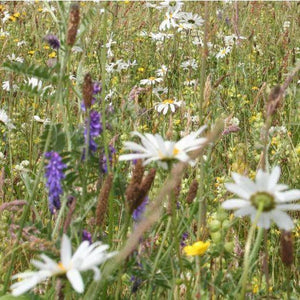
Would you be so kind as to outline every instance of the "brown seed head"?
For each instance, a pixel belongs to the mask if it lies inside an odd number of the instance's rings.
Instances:
[[[290,231],[281,231],[281,240],[280,238],[281,246],[281,259],[284,264],[288,267],[292,265],[293,261],[293,251],[294,246],[292,234]]]
[[[72,46],[74,45],[76,39],[77,31],[79,26],[80,18],[80,13],[79,4],[77,3],[72,3],[70,7],[69,19],[67,35],[67,45]]]
[[[186,200],[188,204],[191,204],[195,198],[197,194],[198,186],[199,185],[196,179],[194,179],[191,184],[190,186]]]
[[[109,196],[113,181],[113,174],[109,174],[105,180],[103,186],[99,195],[97,208],[96,211],[96,224],[99,226],[103,225],[107,209],[108,200]]]
[[[84,78],[84,82],[83,84],[82,91],[85,108],[90,108],[91,104],[92,104],[93,92],[93,84],[91,76],[89,73],[87,73]]]

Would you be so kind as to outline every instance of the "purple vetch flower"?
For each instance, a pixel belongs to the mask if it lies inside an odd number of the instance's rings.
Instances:
[[[180,244],[182,247],[186,246],[185,240],[186,241],[189,235],[187,232],[184,232],[182,235]]]
[[[51,47],[52,48],[56,50],[58,50],[60,47],[60,43],[58,39],[55,35],[51,34],[49,34],[45,36],[44,39]]]
[[[132,214],[132,217],[135,222],[139,222],[144,212],[149,201],[149,200],[148,196],[146,196],[143,201],[138,208],[135,209]]]
[[[142,283],[142,280],[139,278],[133,275],[132,275],[130,279],[130,280],[133,284],[132,285],[131,293],[133,294],[137,292],[138,289]]]
[[[89,241],[90,244],[92,244],[92,234],[86,230],[84,229],[82,232],[82,241]]]
[[[104,149],[103,148],[102,154],[100,156],[100,164],[101,170],[103,173],[107,173],[107,160]],[[112,164],[113,155],[117,152],[113,146],[109,145],[108,149],[109,163],[110,167]]]
[[[45,174],[46,179],[47,177],[47,181],[46,185],[49,191],[48,193],[49,199],[49,208],[52,214],[56,211],[60,209],[60,196],[63,192],[61,185],[61,181],[64,177],[65,179],[65,174],[63,173],[63,169],[64,169],[68,166],[62,162],[62,158],[60,156],[57,152],[52,151],[50,152],[45,153],[45,157],[50,160],[48,164],[45,168],[46,173]]]
[[[93,94],[95,94],[95,95],[101,92],[102,88],[102,86],[100,82],[94,82],[93,85]]]
[[[102,133],[101,114],[94,110],[91,110],[90,113],[89,132],[89,150],[93,152],[95,152],[96,151],[98,146],[96,142],[95,143],[94,138],[98,136]],[[85,143],[87,143],[87,136],[88,132],[87,128],[85,128],[84,135],[85,139]],[[86,125],[88,124],[88,120],[86,120]]]

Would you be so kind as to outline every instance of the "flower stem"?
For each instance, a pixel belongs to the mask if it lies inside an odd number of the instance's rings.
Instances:
[[[250,249],[252,241],[253,236],[255,231],[256,225],[262,212],[263,208],[263,203],[262,203],[257,211],[256,215],[249,232],[248,235],[245,248],[244,260],[243,267],[243,271],[241,279],[242,290],[240,295],[239,295],[238,299],[242,300],[245,299],[246,287],[248,274],[249,270],[250,261]]]

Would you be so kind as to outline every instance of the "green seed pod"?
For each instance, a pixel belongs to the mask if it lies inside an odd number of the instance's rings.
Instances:
[[[210,234],[212,239],[215,243],[219,243],[221,242],[222,236],[220,232],[214,232]]]
[[[217,213],[217,219],[221,222],[222,222],[228,218],[228,214],[222,209],[220,209]]]
[[[214,220],[210,222],[209,225],[208,225],[211,232],[215,232],[219,230],[220,230],[221,226],[221,222],[217,220]]]
[[[222,222],[222,227],[224,230],[228,230],[231,225],[231,222],[228,220],[224,220],[223,224]]]
[[[233,252],[234,246],[234,242],[226,242],[224,245],[224,249],[229,253]]]

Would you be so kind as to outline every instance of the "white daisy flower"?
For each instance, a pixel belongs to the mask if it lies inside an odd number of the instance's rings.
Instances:
[[[17,46],[19,47],[23,47],[22,46],[27,44],[27,42],[23,40],[18,42],[17,41]]]
[[[216,55],[216,57],[217,59],[225,57],[229,52],[230,54],[231,48],[229,47],[225,47],[227,48],[221,48],[221,49]]]
[[[169,34],[158,32],[160,33],[152,33],[151,31],[150,36],[150,38],[154,41],[158,41],[162,42],[166,39],[168,39],[174,36],[172,35],[174,34]]]
[[[10,130],[15,128],[15,127],[12,123],[10,119],[5,111],[6,110],[0,109],[0,122],[1,122]]]
[[[280,176],[280,167],[276,166],[271,173],[265,172],[260,169],[257,173],[255,183],[248,178],[235,173],[231,174],[235,183],[229,183],[225,184],[227,190],[238,195],[240,198],[227,200],[222,203],[222,207],[226,209],[236,209],[235,216],[241,217],[244,216],[249,215],[252,221],[254,220],[258,209],[262,204],[263,209],[258,221],[257,226],[267,229],[270,228],[272,219],[280,229],[291,230],[294,226],[292,219],[290,217],[285,211],[290,210],[300,210],[300,204],[286,204],[286,203],[300,199],[300,189],[295,189],[287,191],[288,187],[287,185],[277,183]]]
[[[11,55],[7,55],[7,57],[10,61],[14,61],[22,63],[24,62],[24,59],[21,57],[17,57],[13,52]]]
[[[157,87],[152,89],[154,90],[152,91],[154,95],[158,97],[160,100],[162,95],[166,95],[168,92],[168,88],[166,87]]]
[[[247,37],[239,36],[238,36],[234,34],[227,36],[224,37],[224,42],[226,46],[227,47],[231,47],[240,40],[245,40],[246,38]]]
[[[190,68],[194,70],[197,70],[198,66],[198,65],[195,59],[191,59],[187,60],[181,63],[181,67],[185,70],[189,70]]]
[[[187,30],[191,29],[195,29],[200,26],[203,25],[204,21],[198,14],[184,12],[180,14],[181,17],[179,27],[179,32],[181,29],[185,29]]]
[[[188,79],[184,81],[184,85],[187,86],[195,86],[197,82],[195,79]]]
[[[177,101],[172,99],[167,99],[162,102],[155,105],[155,109],[160,113],[162,112],[165,116],[170,109],[174,114],[176,108],[181,106],[181,101]]]
[[[91,244],[87,241],[83,241],[75,252],[73,256],[71,255],[72,251],[72,248],[70,240],[66,235],[63,235],[61,245],[61,261],[57,263],[44,254],[41,254],[42,261],[32,260],[32,264],[40,271],[20,273],[13,276],[12,279],[18,279],[18,281],[11,285],[12,295],[14,296],[18,296],[28,291],[43,281],[50,277],[58,275],[66,275],[72,286],[76,292],[81,293],[84,291],[84,284],[80,272],[90,270],[94,270],[94,280],[100,280],[100,272],[97,266],[103,263],[108,259],[116,254],[117,252],[105,253],[109,246],[108,245],[104,245],[99,242]]]
[[[179,17],[179,15],[178,11],[173,11],[175,12],[168,12],[165,14],[165,18],[160,25],[159,28],[160,31],[165,31],[166,29],[175,28],[179,25],[176,22]]]
[[[6,31],[3,31],[2,27],[0,30],[0,38],[2,38],[10,36],[10,33]]]
[[[161,68],[157,69],[156,71],[156,75],[159,77],[163,77],[167,74],[168,70],[168,67],[164,65],[162,65]]]
[[[133,132],[132,134],[137,136],[141,139],[142,145],[140,145],[134,142],[125,142],[125,149],[138,152],[139,153],[125,154],[120,156],[118,160],[127,160],[142,159],[146,159],[143,164],[146,165],[153,161],[158,161],[163,168],[167,168],[167,161],[179,160],[185,162],[189,162],[190,165],[194,165],[196,163],[189,157],[188,152],[189,152],[200,148],[206,140],[206,138],[197,138],[204,130],[207,126],[202,126],[199,130],[188,135],[184,137],[177,142],[169,141],[164,141],[162,137],[158,134],[153,135],[148,133],[143,135],[137,132]]]
[[[143,85],[152,85],[152,86],[156,84],[157,83],[162,82],[163,80],[162,78],[150,77],[148,79],[144,79],[140,81],[140,84]]]
[[[168,12],[172,12],[179,11],[183,5],[183,3],[182,1],[166,0],[162,2],[161,1],[159,8],[164,9],[166,8],[168,11]]]

